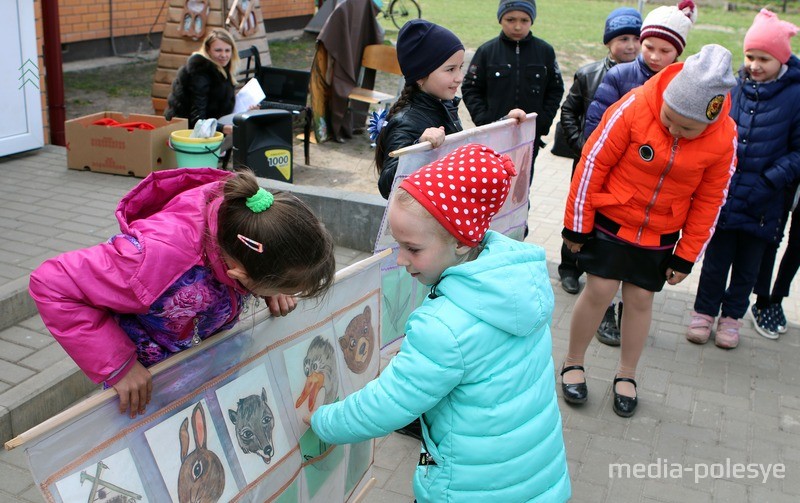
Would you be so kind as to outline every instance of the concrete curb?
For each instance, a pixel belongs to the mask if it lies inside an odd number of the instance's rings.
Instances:
[[[34,302],[28,293],[28,287],[29,279],[26,275],[25,277],[10,281],[4,284],[0,284],[0,331],[4,330],[20,322],[37,314],[37,310]]]

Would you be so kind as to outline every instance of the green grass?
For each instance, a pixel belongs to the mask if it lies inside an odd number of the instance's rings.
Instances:
[[[555,48],[562,71],[569,76],[581,65],[604,56],[607,49],[601,44],[605,18],[612,9],[622,6],[637,6],[637,1],[575,0],[537,0],[538,15],[532,30],[535,35],[549,42]],[[449,28],[461,38],[467,48],[473,50],[500,33],[500,27],[496,20],[497,0],[419,0],[424,18]],[[65,74],[66,91],[104,92],[110,97],[149,97],[156,62],[134,63]],[[720,7],[701,5],[696,26],[691,31],[683,58],[698,51],[703,44],[716,43],[727,47],[734,55],[734,66],[738,67],[742,58],[742,40],[757,11],[742,9],[728,13]],[[296,39],[270,42],[270,51],[273,65],[286,68],[309,69],[315,48],[315,35],[304,33]],[[391,22],[380,14],[379,21],[386,30],[386,39],[396,41],[398,31]],[[793,12],[779,16],[800,26],[800,16],[797,12],[797,2],[792,2]],[[791,41],[794,52],[800,52],[800,35]],[[645,14],[658,6],[651,2],[645,5]],[[770,4],[779,13],[781,3]],[[379,82],[380,88],[387,88],[385,84]]]
[[[537,18],[533,27],[534,34],[550,43],[556,50],[562,70],[567,74],[571,74],[583,63],[603,57],[607,53],[602,41],[605,17],[615,8],[623,6],[638,7],[637,1],[571,0],[537,0]],[[447,27],[459,36],[467,48],[474,49],[500,33],[500,27],[496,20],[497,2],[493,0],[420,0],[424,18]],[[716,43],[728,48],[733,54],[735,67],[741,61],[742,41],[757,11],[741,9],[729,13],[721,7],[699,5],[697,25],[690,31],[684,56],[696,53],[705,44]],[[800,15],[796,12],[780,14],[781,1],[764,5],[779,13],[780,18],[800,25]],[[397,31],[389,20],[380,22],[387,29],[387,38],[396,39]],[[800,37],[795,37],[791,42],[795,52],[800,51]],[[644,15],[659,6],[649,1],[644,8]],[[659,2],[670,5],[675,5],[676,2]]]

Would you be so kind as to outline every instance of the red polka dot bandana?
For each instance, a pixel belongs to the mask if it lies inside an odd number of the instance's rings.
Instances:
[[[513,162],[508,155],[502,155],[487,147],[479,144],[468,144],[453,151],[443,158],[424,166],[402,181],[400,186],[419,202],[439,223],[462,243],[471,247],[478,246],[489,227],[491,218],[500,210],[510,191],[511,177],[517,174]]]

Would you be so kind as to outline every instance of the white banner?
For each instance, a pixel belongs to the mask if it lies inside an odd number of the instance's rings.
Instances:
[[[243,314],[239,325],[153,367],[154,394],[145,415],[132,419],[120,413],[114,390],[106,390],[22,435],[34,478],[48,502],[111,501],[119,502],[272,501],[283,503],[355,501],[370,482],[375,441],[334,447],[319,440],[302,419],[321,405],[342,399],[378,376],[381,308],[379,256],[374,256],[339,272],[334,286],[324,299],[304,301],[287,317],[271,318],[264,309]]]
[[[521,125],[516,120],[510,119],[467,130],[447,136],[444,144],[432,150],[430,143],[426,142],[395,151],[391,155],[400,157],[392,189],[393,191],[407,177],[421,167],[443,157],[457,148],[470,143],[484,144],[500,153],[509,155],[514,162],[518,175],[513,178],[509,196],[500,211],[492,220],[490,228],[518,240],[523,240],[528,211],[528,199],[530,191],[530,173],[536,126],[536,113],[531,113]],[[398,247],[388,230],[387,216],[385,212],[375,246],[375,252],[391,249],[392,253],[381,262],[382,288],[381,348],[385,357],[397,351],[404,332],[405,321],[413,310],[420,305],[425,296],[429,293],[426,288],[408,274],[396,264]]]

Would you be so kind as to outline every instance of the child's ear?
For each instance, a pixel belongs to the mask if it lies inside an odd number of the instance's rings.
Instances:
[[[469,252],[473,250],[473,248],[466,245],[460,242],[457,242],[455,251],[457,256],[460,256],[468,254]]]
[[[241,282],[249,280],[249,276],[248,275],[242,266],[238,264],[234,264],[231,268],[227,270],[227,274],[230,278]]]

